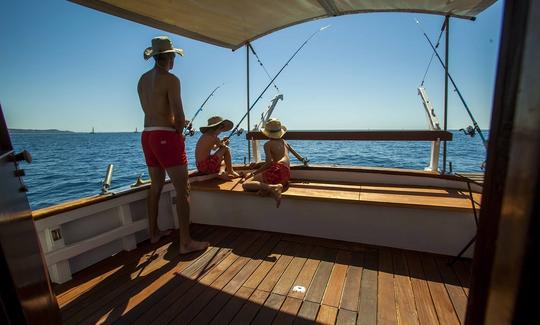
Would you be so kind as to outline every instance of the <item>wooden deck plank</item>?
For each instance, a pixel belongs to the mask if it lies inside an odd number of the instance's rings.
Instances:
[[[320,306],[317,316],[316,320],[317,324],[329,325],[333,325],[335,323],[338,309],[334,307],[325,305],[324,304]]]
[[[105,308],[110,308],[96,323],[111,323],[120,318],[122,318],[133,311],[133,309],[143,303],[148,301],[151,296],[157,291],[161,289],[171,281],[179,271],[180,273],[194,262],[189,258],[182,260],[183,258],[178,255],[179,261],[174,267],[163,268],[158,271],[162,273],[161,275],[154,267],[153,269],[148,268],[139,274],[140,277],[148,277],[137,286],[133,286],[132,290],[125,291],[122,295],[117,297],[112,305],[108,304]],[[214,238],[209,240],[219,240],[224,238],[229,232],[215,234]],[[156,272],[154,275],[147,272]],[[174,259],[170,261],[174,264]]]
[[[92,267],[85,269],[75,274],[73,280],[61,285],[54,285],[55,290],[59,307],[65,311],[68,306],[73,300],[77,299],[77,307],[85,299],[92,299],[91,294],[98,295],[97,291],[101,289],[107,291],[106,284],[114,283],[115,280],[136,268],[146,264],[165,254],[172,242],[165,242],[169,238],[165,238],[156,244],[152,244],[148,241],[139,244],[137,249],[129,252],[124,251],[119,253],[100,262]],[[216,229],[212,227],[202,227],[198,226],[193,231],[193,236],[203,238]]]
[[[416,305],[419,320],[420,324],[424,325],[439,324],[438,318],[429,289],[428,284],[426,281],[420,258],[416,253],[409,252],[406,254],[407,264],[408,268]]]
[[[168,283],[165,289],[159,292],[148,308],[144,308],[144,312],[138,313],[137,317],[131,321],[135,324],[149,324],[171,308],[172,305],[182,299],[185,294],[196,284],[197,279],[201,278],[228,255],[233,245],[242,243],[241,232],[237,231],[232,233],[236,235],[236,238],[228,236],[222,245],[224,247],[214,247],[208,251],[204,259],[201,259],[193,263],[188,267],[177,275],[173,280]],[[127,317],[131,316],[131,312]]]
[[[445,286],[441,278],[435,262],[432,256],[422,254],[421,258],[422,264],[432,299],[433,300],[438,319],[441,324],[460,324]]]
[[[197,297],[185,311],[175,319],[174,323],[187,321],[193,324],[206,324],[210,322],[216,314],[220,311],[223,306],[236,292],[240,287],[243,282],[239,281],[231,282],[242,271],[244,267],[264,246],[269,240],[271,236],[269,233],[263,233],[249,248],[243,256],[237,256],[236,261],[212,283],[206,288],[202,294]],[[235,255],[234,250],[229,256]],[[204,309],[204,313],[200,311]],[[244,279],[248,277],[243,276]]]
[[[157,324],[166,324],[176,319],[176,317],[184,317],[191,316],[191,314],[188,315],[181,313],[196,300],[200,299],[202,300],[208,297],[205,295],[200,295],[207,290],[216,290],[210,287],[234,262],[238,257],[238,255],[231,253],[234,249],[228,249],[228,254],[218,263],[214,266],[210,268],[208,272],[203,276],[192,282],[192,286],[185,293],[181,298],[175,301],[154,320],[152,320],[152,323]],[[241,254],[243,254],[257,238],[256,234],[247,232],[242,234],[239,238],[240,241],[232,245]]]
[[[296,245],[292,243],[287,242],[284,253],[281,256],[259,285],[257,289],[266,291],[271,292],[276,284],[279,280],[285,270],[293,259]]]
[[[178,264],[168,263],[167,268],[163,268],[163,256],[155,259],[144,265],[143,269],[138,268],[127,273],[119,279],[107,286],[106,291],[101,292],[101,295],[97,296],[98,292],[92,292],[92,297],[79,304],[76,309],[63,311],[63,318],[64,323],[69,324],[79,323],[83,320],[98,318],[105,316],[109,317],[113,310],[116,317],[120,308],[115,307],[124,303],[133,293],[138,291],[146,283],[153,282],[159,277],[160,273],[166,272],[177,267],[181,269],[190,265],[191,261],[196,255],[190,255],[181,257],[177,260]],[[143,271],[147,272],[160,270],[148,276],[140,276]],[[217,233],[215,239],[220,240],[227,235]],[[173,259],[180,256],[176,250],[172,255]],[[200,259],[205,255],[196,254],[201,255],[195,259]],[[155,265],[159,263],[160,269]]]
[[[283,303],[285,299],[285,296],[271,293],[261,308],[253,321],[254,324],[271,324],[276,316]]]
[[[461,324],[465,324],[465,317],[467,305],[467,297],[460,283],[455,274],[450,266],[448,266],[449,259],[440,257],[438,257],[435,259],[441,275],[444,282],[453,305]]]
[[[357,316],[357,312],[345,309],[339,309],[336,322],[337,325],[355,325],[356,323]]]
[[[346,277],[343,289],[343,293],[339,307],[341,309],[345,309],[356,312],[358,309],[362,276],[363,268],[362,269],[363,259],[363,254],[356,252],[351,255],[351,261],[347,271]]]
[[[314,246],[308,245],[296,244],[295,249],[295,256],[289,264],[279,280],[273,288],[272,292],[283,295],[288,295],[289,292],[295,280],[298,276],[308,257],[310,253]]]
[[[329,280],[333,267],[337,251],[332,249],[324,248],[322,256],[316,272],[308,290],[305,297],[305,300],[317,303],[321,302]]]
[[[273,250],[271,255],[266,260],[262,262],[248,279],[245,283],[244,286],[251,288],[256,289],[266,276],[271,269],[273,268],[274,264],[278,261],[288,244],[282,241],[282,242],[278,243]]]
[[[378,250],[371,250],[364,253],[364,259],[359,301],[358,308],[358,318],[357,323],[363,325],[373,325],[377,323],[378,303]]]
[[[394,278],[394,285],[397,309],[398,322],[401,324],[419,324],[414,295],[406,262],[404,255],[400,252],[393,251]]]
[[[306,292],[310,285],[320,262],[319,257],[320,259],[323,253],[323,248],[319,246],[312,248],[310,256],[304,264],[297,277],[293,282],[293,286],[299,286],[303,287],[307,290],[303,292],[298,291],[294,292],[291,290],[288,291],[288,295],[293,298],[304,299]]]
[[[394,288],[393,266],[392,255],[388,249],[381,249],[379,255],[378,291],[378,324],[396,324],[397,322],[396,304]]]
[[[236,315],[252,294],[255,289],[245,287],[241,287],[235,294],[224,306],[221,310],[214,318],[209,324],[215,325],[226,324],[232,321],[232,320]]]
[[[116,297],[112,303],[103,306],[96,314],[97,316],[102,315],[97,321],[95,317],[86,318],[86,322],[102,324],[111,324],[120,318],[126,323],[128,316],[135,307],[148,300],[148,296],[167,285],[176,277],[179,272],[183,272],[195,265],[201,265],[206,262],[202,262],[209,259],[204,255],[195,261],[189,259],[177,266],[167,269],[162,269],[163,273],[156,272],[150,275],[138,285],[133,285],[132,289],[126,291],[120,296]]]
[[[336,260],[333,267],[328,284],[323,297],[322,304],[338,308],[340,303],[347,273],[348,267],[351,262],[352,256],[351,252],[340,250],[337,255]]]
[[[302,303],[302,300],[295,298],[291,297],[287,297],[282,305],[278,314],[272,323],[278,325],[293,324],[294,321]]]
[[[262,262],[262,259],[266,258],[274,247],[280,240],[280,236],[275,234],[268,234],[269,236],[258,239],[264,242],[264,246],[253,256],[247,257],[240,257],[239,260],[243,260],[246,259],[246,263],[242,268],[227,284],[220,293],[209,302],[203,313],[201,313],[191,322],[196,323],[206,323],[213,319],[220,319],[223,317],[219,315],[214,317],[215,313],[219,312],[221,314],[220,309],[232,299],[237,299],[240,290],[245,293],[245,287],[241,287],[247,279]],[[237,310],[242,307],[241,303]],[[229,317],[234,317],[234,314]]]
[[[264,291],[258,290],[254,290],[248,301],[244,304],[240,310],[230,324],[239,325],[249,324],[253,319],[256,315],[263,304],[264,304],[270,293]],[[252,289],[251,287],[247,289]]]
[[[308,301],[303,301],[302,306],[301,306],[296,318],[295,323],[296,324],[310,324],[314,322],[317,316],[320,305],[317,303],[312,302]]]
[[[456,274],[467,296],[469,295],[470,282],[471,272],[471,261],[469,260],[465,260],[461,259],[461,260],[456,261],[452,267]]]
[[[84,272],[70,284],[62,286],[62,293],[72,301],[62,311],[71,310],[71,318],[65,323],[115,323],[122,324],[179,323],[208,324],[262,322],[280,324],[319,322],[345,324],[372,324],[389,322],[413,324],[459,324],[464,318],[469,265],[467,260],[459,261],[451,267],[446,264],[449,257],[356,244],[289,235],[229,228],[200,226],[200,231],[213,243],[206,252],[195,258],[182,258],[171,244],[171,238],[150,250],[142,247],[121,260],[130,265],[130,269],[117,270],[119,265],[109,261]],[[308,289],[306,294],[298,295],[290,290],[292,285],[303,285]],[[259,289],[247,287],[248,280]],[[114,275],[119,271],[123,272],[122,276]],[[78,306],[74,305],[78,301],[84,301]]]

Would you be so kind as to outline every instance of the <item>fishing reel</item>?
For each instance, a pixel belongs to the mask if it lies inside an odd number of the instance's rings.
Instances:
[[[191,122],[187,125],[186,130],[184,133],[184,137],[185,136],[189,135],[190,137],[194,136],[195,132],[193,129],[193,126]]]
[[[466,135],[471,137],[471,138],[475,136],[476,135],[476,131],[474,127],[469,125],[469,126],[464,129],[462,128],[458,130],[461,131]]]
[[[245,129],[239,128],[234,134],[238,136],[243,135],[241,134],[245,131],[243,130]]]

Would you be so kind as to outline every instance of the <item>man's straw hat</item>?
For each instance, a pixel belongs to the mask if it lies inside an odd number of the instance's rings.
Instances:
[[[151,57],[159,54],[166,53],[175,53],[179,55],[183,56],[183,49],[174,48],[171,40],[166,36],[161,36],[153,38],[151,42],[152,46],[145,49],[144,52],[144,59],[147,60]]]
[[[217,126],[221,124],[224,124],[225,128],[221,130],[224,131],[228,131],[232,129],[234,125],[232,121],[223,118],[219,116],[214,116],[208,119],[208,125],[206,126],[200,127],[200,132],[204,133],[209,129],[213,127]]]
[[[272,118],[265,123],[265,127],[261,129],[261,132],[269,138],[278,139],[282,138],[282,136],[286,133],[287,129],[278,119]]]

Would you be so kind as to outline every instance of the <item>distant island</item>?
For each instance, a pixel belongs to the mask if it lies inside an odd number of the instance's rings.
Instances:
[[[72,131],[59,130],[57,129],[41,129],[43,130],[35,129],[8,129],[9,133],[13,134],[26,133],[31,133],[35,134],[40,133],[48,133],[46,134],[55,133],[76,133]]]

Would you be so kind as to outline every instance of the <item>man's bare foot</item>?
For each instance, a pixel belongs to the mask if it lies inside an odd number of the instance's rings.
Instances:
[[[204,242],[193,240],[191,240],[187,245],[181,244],[180,245],[180,254],[185,254],[198,251],[205,250],[208,248],[209,244],[208,242]]]
[[[233,171],[229,173],[228,172],[228,176],[232,179],[241,177],[241,176],[238,172],[234,171]]]
[[[151,243],[154,244],[158,242],[161,238],[168,236],[171,234],[172,230],[168,229],[170,230],[160,231],[159,232],[157,236],[151,236]]]
[[[270,195],[275,199],[276,203],[276,206],[278,209],[281,203],[281,196],[283,188],[284,187],[280,184],[277,184],[270,187]]]

